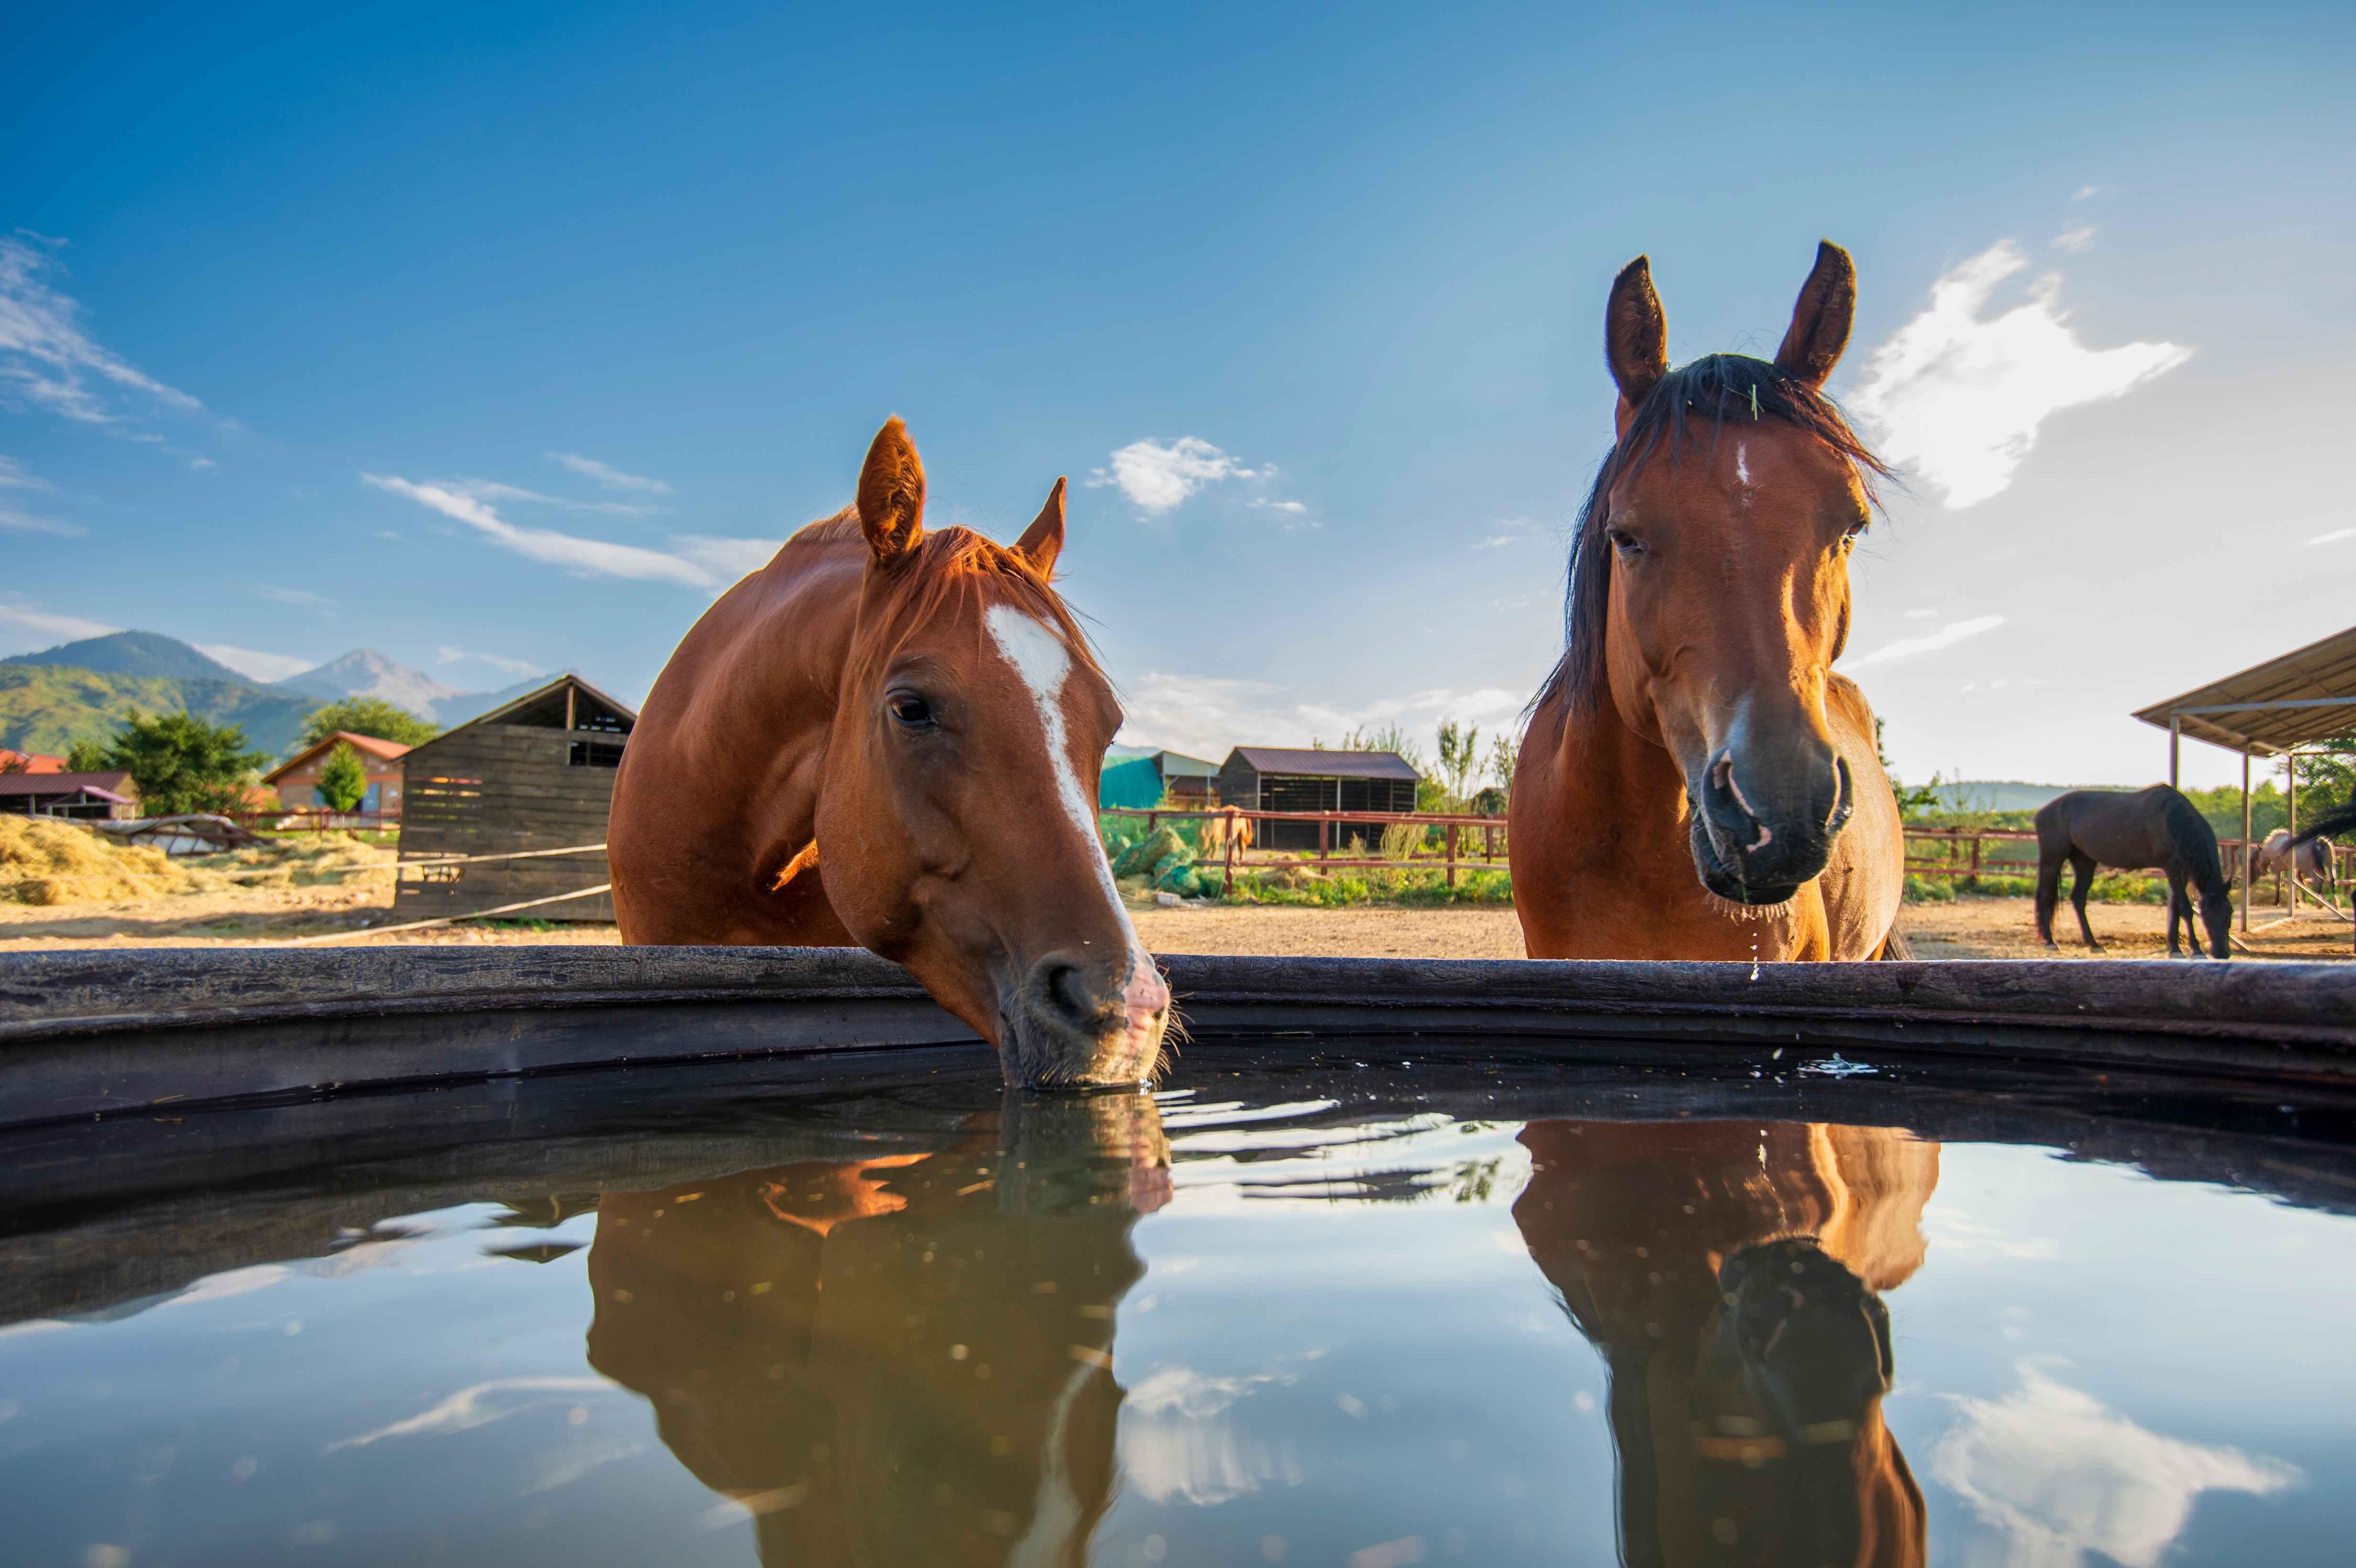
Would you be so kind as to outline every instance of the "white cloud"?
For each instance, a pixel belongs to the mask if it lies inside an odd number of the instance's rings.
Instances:
[[[2351,538],[2356,538],[2356,527],[2331,531],[2315,537],[2307,541],[2310,546],[2332,543]]]
[[[617,502],[583,502],[554,496],[493,481],[468,478],[437,481],[444,488],[477,500],[498,501],[520,501],[553,507],[565,510],[640,516],[649,515],[660,508],[639,504]]]
[[[256,595],[275,603],[294,606],[319,609],[331,607],[338,603],[336,600],[307,592],[293,590],[268,584],[255,585],[252,590]]]
[[[675,536],[671,541],[680,554],[714,571],[723,580],[731,582],[766,565],[782,545],[783,539],[731,539],[697,536]]]
[[[1398,723],[1431,751],[1430,731],[1444,718],[1476,723],[1512,722],[1527,697],[1500,688],[1436,688],[1347,707],[1291,699],[1284,690],[1266,683],[1150,671],[1123,694],[1127,719],[1119,736],[1122,743],[1165,747],[1217,762],[1238,744],[1304,747],[1320,737],[1330,746],[1350,731]]]
[[[493,655],[472,652],[460,648],[447,645],[437,648],[438,661],[444,663],[467,661],[482,663],[508,674],[520,677],[534,677],[547,673],[543,667],[529,662]]]
[[[20,603],[0,603],[0,626],[36,635],[43,640],[36,645],[42,646],[113,634],[123,627],[75,617],[37,611]]]
[[[265,683],[283,680],[317,667],[318,662],[295,656],[245,649],[226,645],[192,645],[203,653],[241,674]]]
[[[576,454],[550,452],[545,456],[594,481],[606,488],[664,495],[670,494],[670,487],[661,480],[627,474],[594,460]]]
[[[1994,614],[1950,624],[1938,631],[1922,636],[1896,640],[1857,658],[1842,660],[1845,668],[1852,670],[1942,649],[2004,624],[2005,617]]]
[[[1949,507],[1965,507],[2001,492],[2036,443],[2041,422],[2056,411],[2118,397],[2184,362],[2192,350],[2176,344],[2137,342],[2109,349],[2089,349],[2078,339],[2059,303],[2060,273],[2049,272],[2029,284],[2028,303],[1990,320],[1981,317],[1999,283],[2029,265],[2019,248],[2005,240],[1948,272],[1932,286],[1931,304],[1877,350],[1849,405],[1879,432],[1884,456],[1912,468],[1944,493]]]
[[[77,321],[79,303],[52,290],[40,275],[56,263],[53,251],[15,238],[0,238],[0,395],[87,423],[113,423],[116,420],[99,390],[90,386],[89,377],[145,392],[167,404],[190,411],[202,407],[196,399],[142,373],[88,336]]]
[[[1115,451],[1110,456],[1111,473],[1097,469],[1089,485],[1115,485],[1134,504],[1151,516],[1172,510],[1210,483],[1231,478],[1252,478],[1260,476],[1215,445],[1195,436],[1184,436],[1167,445],[1145,438]]]
[[[2067,231],[2055,237],[2052,243],[2066,252],[2074,254],[2089,247],[2094,241],[2096,230],[2092,225]]]
[[[0,506],[0,530],[46,533],[63,538],[78,538],[86,536],[87,530],[76,525],[27,513],[10,507]]]
[[[719,582],[708,564],[717,547],[744,541],[697,540],[694,550],[701,559],[514,525],[502,518],[487,500],[468,492],[468,484],[413,483],[399,477],[363,474],[359,477],[371,485],[409,498],[480,531],[500,546],[532,560],[566,568],[579,574],[669,581],[692,588],[712,588]]]
[[[0,454],[0,488],[52,489],[52,485],[34,475],[15,459]]]
[[[1984,1520],[2010,1538],[2002,1560],[2019,1568],[2076,1568],[2091,1551],[2129,1568],[2154,1568],[2181,1531],[2200,1493],[2217,1489],[2263,1495],[2304,1482],[2304,1473],[2282,1461],[2226,1447],[2194,1445],[2154,1434],[2084,1393],[2051,1381],[2024,1366],[2022,1388],[1999,1403],[1955,1396],[1960,1419],[1938,1442],[1933,1472]]]

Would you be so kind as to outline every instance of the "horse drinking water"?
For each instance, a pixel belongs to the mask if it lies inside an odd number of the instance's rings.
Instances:
[[[958,527],[927,534],[923,526],[924,468],[896,417],[873,439],[851,507],[797,532],[768,564],[722,596],[683,639],[650,693],[616,779],[608,840],[616,912],[626,944],[865,946],[908,967],[944,1007],[997,1046],[1007,1078],[1037,1087],[1132,1083],[1155,1072],[1169,1017],[1170,994],[1124,912],[1096,833],[1093,811],[1102,755],[1123,717],[1108,682],[1050,579],[1066,536],[1063,480],[1012,549]]]
[[[1850,621],[1847,560],[1871,517],[1873,477],[1887,473],[1820,390],[1845,349],[1855,305],[1855,271],[1846,251],[1824,242],[1774,361],[1718,354],[1670,370],[1662,307],[1643,257],[1618,274],[1607,307],[1607,362],[1620,391],[1616,437],[1582,511],[1569,566],[1568,648],[1534,705],[1511,794],[1508,853],[1528,954],[1544,958],[1861,959],[1889,955],[1904,879],[1897,801],[1877,758],[1872,713],[1858,687],[1834,672]]]

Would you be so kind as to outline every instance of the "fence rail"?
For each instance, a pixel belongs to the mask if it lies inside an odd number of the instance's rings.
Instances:
[[[229,819],[251,829],[277,832],[391,831],[399,829],[402,820],[400,812],[338,812],[319,808],[291,808],[283,810],[227,813]]]
[[[1904,828],[1907,875],[1922,877],[1976,878],[1990,875],[2019,875],[2034,880],[2039,866],[2036,832],[2019,829],[1908,827]],[[2228,880],[2240,880],[2245,842],[2254,849],[2264,841],[2235,837],[2218,840]],[[2345,883],[2356,879],[2356,846],[2334,845],[2335,879]],[[1984,847],[1990,845],[2025,844],[2029,847],[2026,855],[1991,854]],[[1937,858],[1917,857],[1917,845],[1936,846],[1943,851]],[[2284,892],[2281,873],[2275,872],[2277,896]]]
[[[1495,869],[1504,859],[1506,825],[1503,818],[1471,815],[1419,813],[1287,812],[1248,808],[1162,808],[1103,807],[1098,816],[1144,818],[1149,837],[1162,820],[1241,819],[1254,823],[1317,824],[1320,830],[1314,864],[1322,869],[1388,868],[1443,870],[1446,886],[1455,887],[1459,869]],[[1334,855],[1335,827],[1353,825],[1372,827],[1376,831],[1367,837],[1379,843],[1384,828],[1403,825],[1441,828],[1441,842],[1432,853],[1403,859]],[[1228,840],[1221,865],[1229,882],[1238,873],[1311,863],[1295,857],[1256,859]],[[1482,834],[1478,855],[1459,837],[1469,830]]]

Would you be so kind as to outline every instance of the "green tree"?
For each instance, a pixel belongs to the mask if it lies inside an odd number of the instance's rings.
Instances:
[[[1493,740],[1487,772],[1497,788],[1509,794],[1518,765],[1519,741],[1509,732],[1497,734]]]
[[[306,717],[301,744],[310,747],[340,731],[412,746],[420,744],[440,733],[440,727],[382,699],[366,696],[349,696],[329,703]]]
[[[2303,822],[2346,805],[2356,796],[2356,736],[2342,736],[2312,743],[2315,749],[2297,758],[2300,816]]]
[[[330,811],[346,812],[354,811],[364,797],[368,784],[365,765],[349,742],[338,742],[330,752],[316,778],[316,787],[322,804]]]
[[[107,761],[107,741],[84,738],[75,740],[70,744],[67,761],[68,771],[80,773],[112,771],[112,765]]]
[[[1442,720],[1437,732],[1440,773],[1445,779],[1451,809],[1462,811],[1464,807],[1467,784],[1480,766],[1477,746],[1479,729],[1477,725],[1461,730],[1454,720]]]
[[[217,724],[187,712],[164,713],[149,720],[134,709],[112,739],[102,743],[76,741],[70,761],[76,771],[129,771],[145,812],[160,816],[225,812],[240,808],[258,768],[270,760],[266,754],[250,750],[241,726]]]

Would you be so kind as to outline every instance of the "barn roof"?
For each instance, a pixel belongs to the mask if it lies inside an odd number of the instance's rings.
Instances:
[[[637,711],[569,672],[504,706],[483,714],[446,733],[453,734],[476,726],[492,724],[564,729],[566,688],[589,699],[591,714],[602,708],[618,721],[619,730],[626,734],[636,723]]]
[[[1399,754],[1390,752],[1307,750],[1237,746],[1231,752],[1226,764],[1232,766],[1239,762],[1253,772],[1267,774],[1336,778],[1344,777],[1420,780],[1421,774]]]
[[[126,771],[0,774],[0,795],[53,795],[86,791],[110,800],[121,801],[135,799],[137,792],[131,773]]]
[[[262,783],[273,784],[298,766],[341,742],[350,744],[357,751],[382,762],[391,762],[403,756],[412,748],[408,745],[348,731],[337,731],[302,751],[262,776]]]
[[[2325,738],[2356,733],[2356,626],[2339,634],[2134,713],[2135,717],[2165,730],[2175,717],[2184,735],[2253,755],[2276,755]]]

